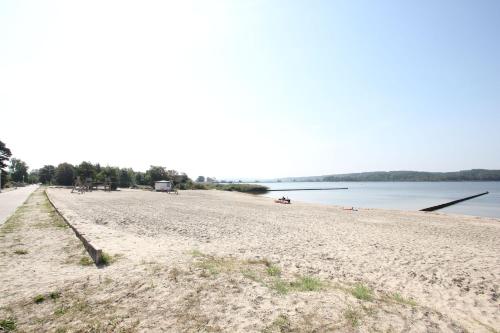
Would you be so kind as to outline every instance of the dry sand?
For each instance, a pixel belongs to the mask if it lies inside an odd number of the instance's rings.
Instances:
[[[362,209],[358,211],[345,211],[340,207],[299,203],[280,205],[267,198],[219,191],[183,191],[178,195],[129,190],[75,194],[65,189],[50,189],[49,194],[62,213],[116,261],[104,268],[77,265],[82,255],[69,228],[35,228],[31,216],[24,216],[16,232],[5,234],[1,244],[0,291],[7,296],[0,300],[0,316],[16,318],[19,327],[27,331],[65,329],[69,331],[148,331],[193,332],[217,331],[234,332],[390,332],[495,332],[500,330],[499,278],[500,274],[500,220],[430,213]],[[8,262],[16,235],[21,235],[30,253],[19,257],[23,264]],[[58,289],[61,295],[57,300],[34,304],[32,297]],[[38,191],[27,203],[42,206],[43,195]],[[49,214],[37,206],[30,214]]]

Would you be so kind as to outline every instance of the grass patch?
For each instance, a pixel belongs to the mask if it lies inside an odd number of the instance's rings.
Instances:
[[[115,261],[115,258],[109,254],[105,252],[102,252],[102,254],[100,264],[106,266],[110,265],[111,263]]]
[[[273,283],[268,287],[271,289],[275,290],[278,294],[283,295],[289,293],[290,289],[290,284],[280,279],[277,279],[273,281]]]
[[[349,325],[353,327],[357,327],[360,325],[362,318],[363,317],[361,312],[360,311],[350,307],[343,312],[343,315],[346,320],[349,324]]]
[[[373,291],[368,287],[360,283],[359,283],[355,285],[353,289],[351,289],[351,293],[355,298],[366,301],[370,301],[373,300]]]
[[[262,282],[262,280],[261,280],[256,272],[249,269],[245,269],[241,271],[242,275],[246,278],[247,278],[256,282]]]
[[[80,265],[85,266],[89,266],[94,264],[94,263],[90,257],[88,256],[84,256],[80,258],[79,263]]]
[[[196,249],[194,249],[190,251],[189,254],[194,257],[203,257],[206,255],[204,254],[200,251]]]
[[[291,330],[291,323],[287,316],[283,314],[281,314],[268,326],[262,330],[262,333],[267,333],[280,332],[278,333],[285,332],[290,332]]]
[[[14,254],[19,255],[24,255],[28,254],[28,251],[23,249],[17,249],[19,250],[15,250],[14,253]]]
[[[299,277],[296,281],[291,282],[290,284],[293,289],[297,291],[317,291],[323,289],[324,286],[322,282],[318,279],[313,277],[307,276],[301,276],[303,277]]]
[[[45,296],[43,295],[39,295],[35,296],[33,300],[35,302],[33,303],[39,304],[44,302],[45,300]]]
[[[402,304],[404,304],[412,306],[417,306],[417,305],[416,301],[410,298],[406,298],[402,296],[402,295],[398,293],[394,293],[391,298],[396,302]]]
[[[54,315],[59,316],[61,316],[65,314],[68,310],[68,308],[64,306],[63,306],[56,308],[54,312]]]
[[[6,319],[0,320],[0,327],[2,330],[3,331],[8,332],[12,331],[16,329],[16,321],[11,318]]]
[[[281,274],[281,270],[278,266],[272,265],[271,265],[267,267],[266,271],[269,276],[280,276]]]
[[[61,295],[60,292],[56,291],[55,292],[51,292],[49,295],[49,298],[55,301],[55,300],[59,299]]]

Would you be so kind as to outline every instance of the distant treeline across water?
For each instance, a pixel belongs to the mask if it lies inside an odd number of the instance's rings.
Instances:
[[[319,176],[282,178],[278,179],[278,181],[287,182],[307,181],[308,182],[312,181],[337,182],[358,182],[381,181],[420,181],[424,182],[435,181],[500,181],[500,170],[473,169],[471,170],[467,170],[452,172],[432,172],[410,171],[383,171],[356,173],[343,174]]]

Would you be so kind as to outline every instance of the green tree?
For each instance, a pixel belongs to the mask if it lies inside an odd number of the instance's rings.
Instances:
[[[75,175],[75,170],[74,166],[68,163],[62,163],[60,164],[59,164],[55,171],[55,178],[56,184],[66,186],[72,185]]]
[[[124,188],[129,187],[135,184],[135,175],[132,169],[128,168],[121,168],[119,174],[119,186]]]
[[[34,169],[30,171],[28,177],[28,182],[31,184],[35,184],[39,182],[39,171],[38,169]]]
[[[146,180],[148,183],[148,185],[154,186],[154,182],[161,180],[168,180],[170,179],[165,167],[157,166],[150,166],[150,169],[146,171]]]
[[[28,180],[28,168],[27,164],[23,161],[19,159],[15,158],[12,158],[11,161],[10,168],[9,166],[11,180],[15,182],[24,182]]]
[[[135,176],[134,174],[135,179],[135,183],[138,185],[148,185],[148,182],[146,180],[146,174],[143,172],[135,172]]]
[[[203,176],[198,176],[196,180],[196,182],[202,183],[205,182],[205,177]]]
[[[118,185],[119,179],[120,169],[116,167],[113,167],[107,166],[105,167],[101,167],[101,172],[96,176],[97,180],[103,182],[109,179],[111,183],[111,188],[112,190],[116,190]]]
[[[5,187],[6,181],[7,183],[7,173],[5,169],[6,166],[7,168],[7,163],[6,163],[10,158],[12,154],[9,148],[7,148],[5,144],[0,140],[0,165],[1,181],[0,179],[1,184],[1,188]]]
[[[44,184],[51,184],[55,175],[55,167],[52,165],[44,165],[39,171],[39,181]]]
[[[95,179],[96,176],[98,172],[96,166],[89,162],[82,162],[77,166],[76,167],[76,172],[79,177],[83,181],[89,178]],[[100,170],[100,165],[99,168]]]

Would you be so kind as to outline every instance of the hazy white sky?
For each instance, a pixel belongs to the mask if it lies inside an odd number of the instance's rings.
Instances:
[[[83,160],[143,170],[154,164],[183,171],[193,178],[199,175],[222,177],[263,178],[380,170],[455,170],[471,168],[500,168],[500,1],[420,1],[410,4],[397,1],[143,1],[115,1],[1,1],[0,9],[0,139],[10,147],[15,157],[23,159],[33,168],[65,161],[76,164]]]

